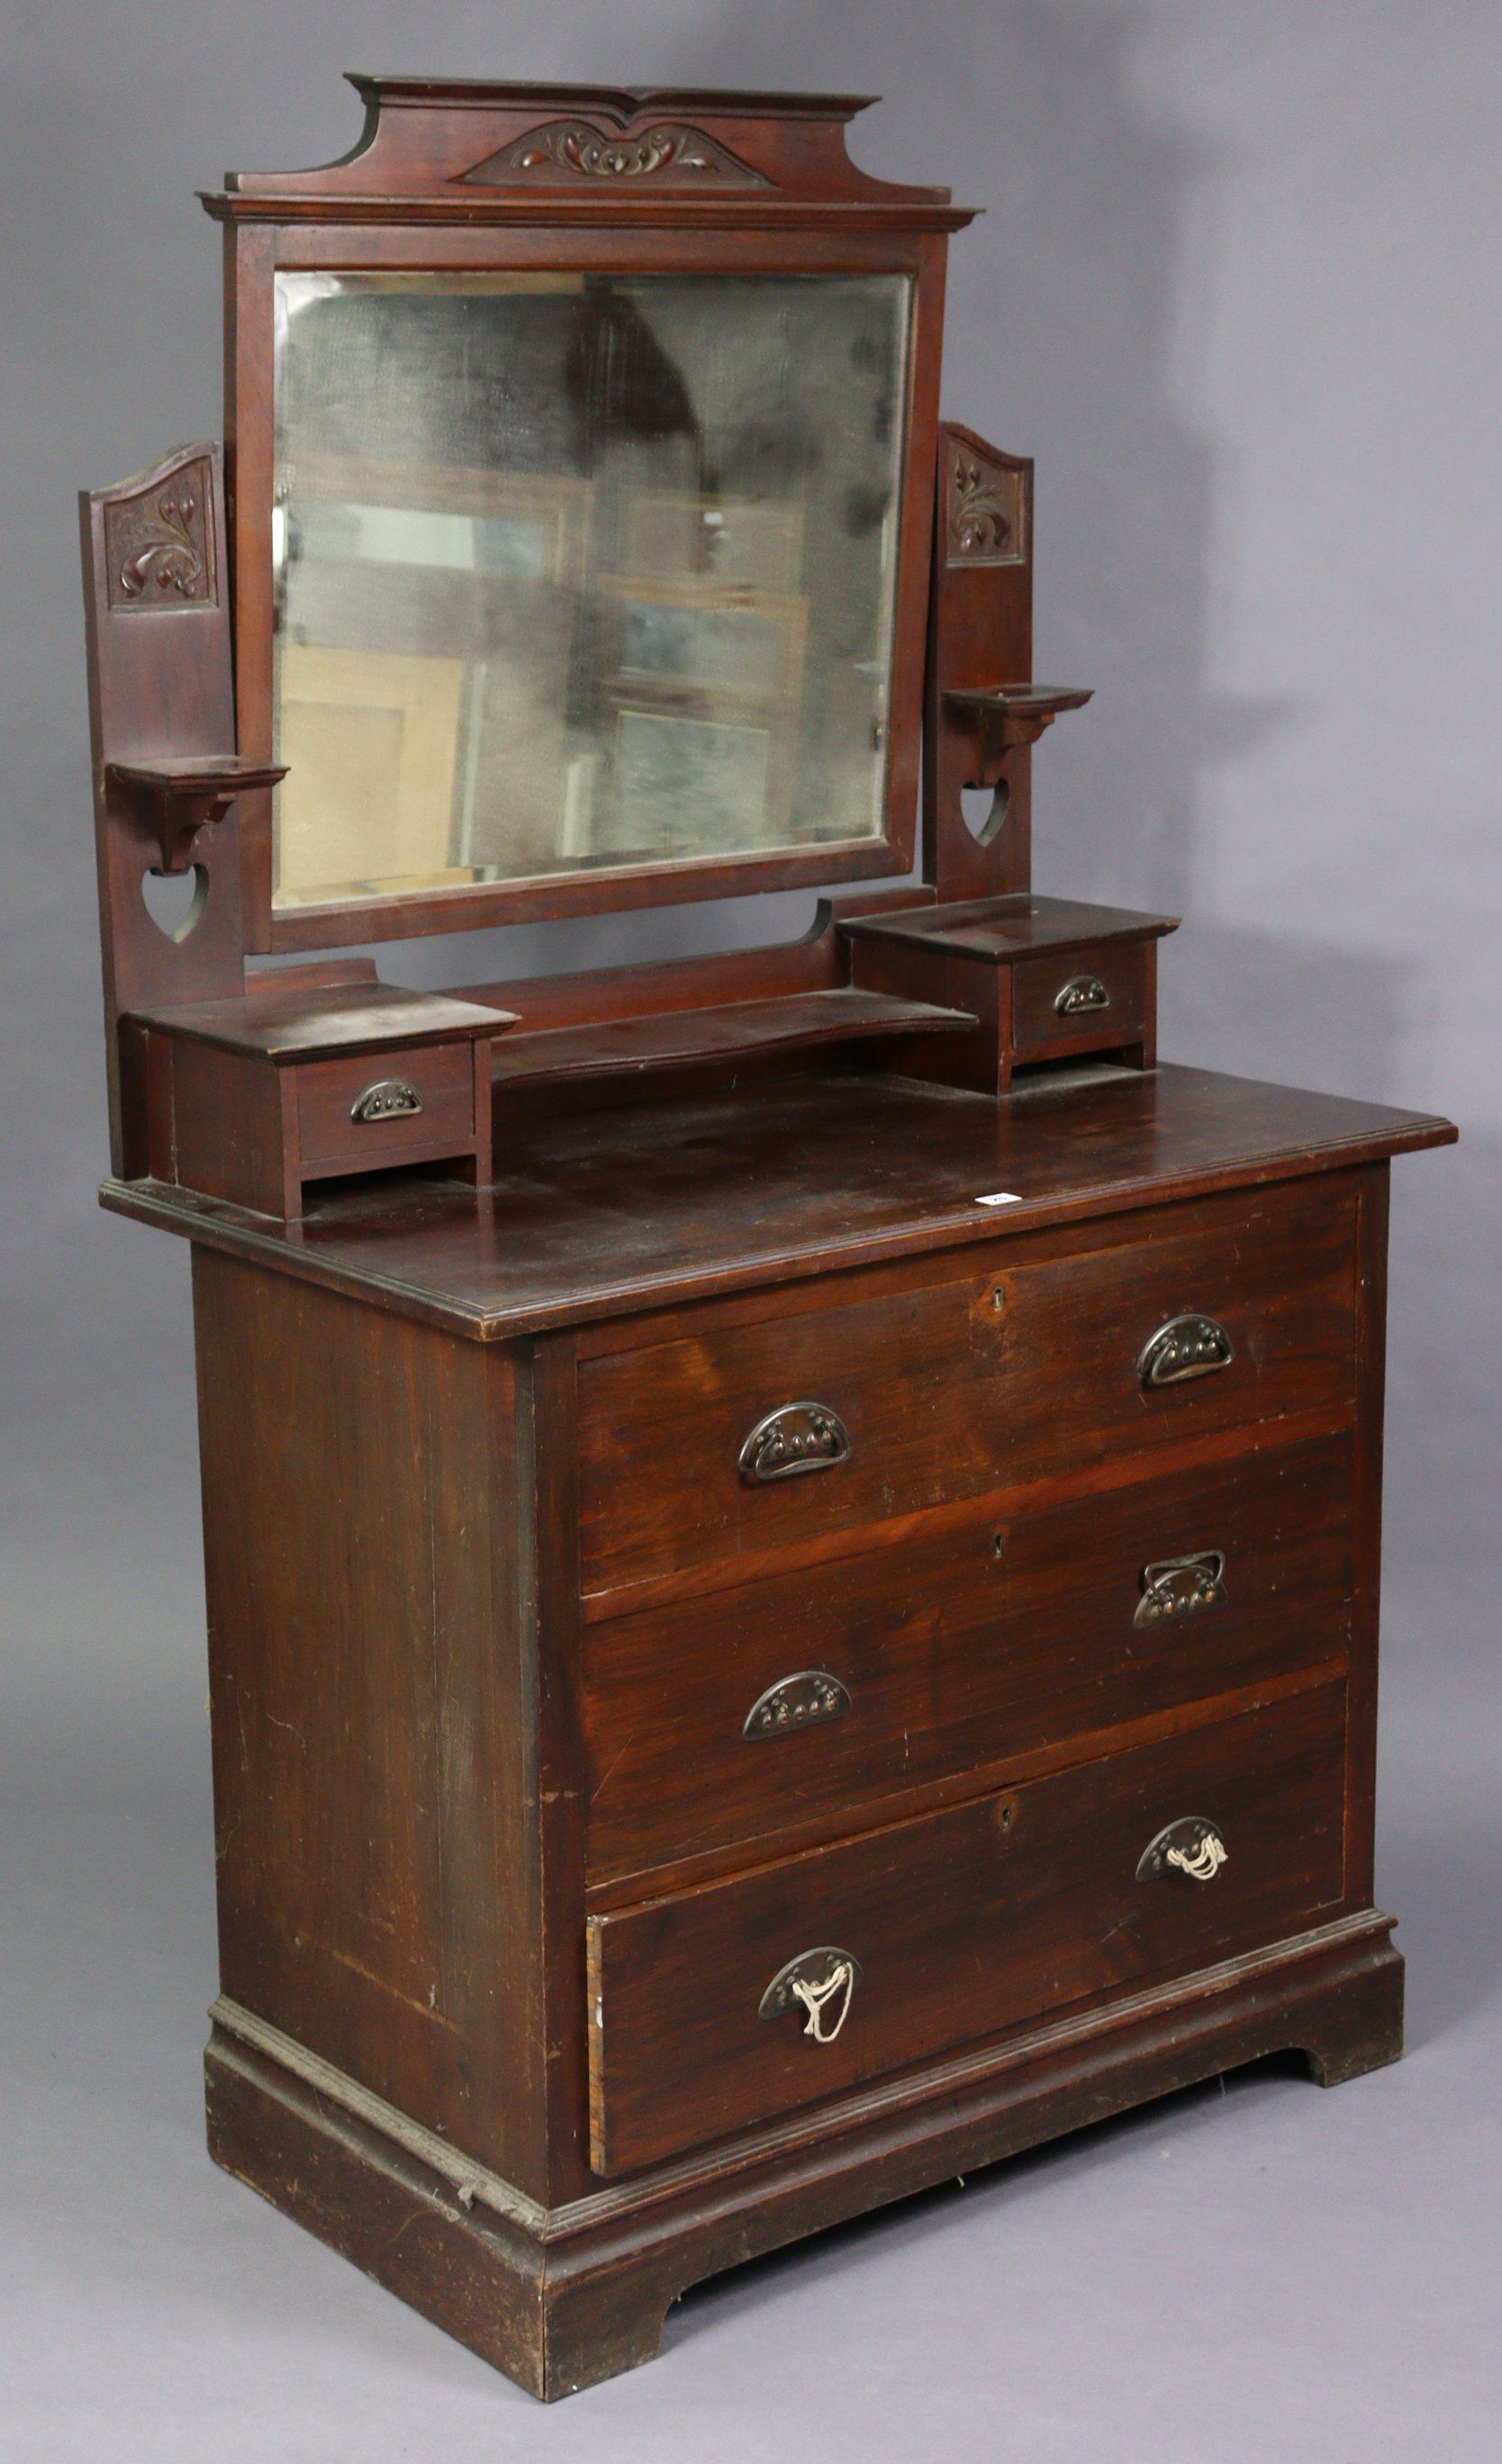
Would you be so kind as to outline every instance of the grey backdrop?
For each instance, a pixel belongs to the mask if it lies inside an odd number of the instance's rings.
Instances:
[[[1502,1365],[1499,1023],[1502,479],[1498,437],[1502,21],[1492,0],[574,0],[565,8],[247,0],[218,15],[186,0],[9,0],[3,22],[3,1613],[0,1951],[0,2435],[18,2459],[345,2459],[470,2452],[566,2458],[948,2456],[1334,2464],[1497,2454],[1499,1942],[1496,1410]],[[871,89],[888,98],[853,132],[858,160],[895,179],[946,180],[988,215],[953,247],[944,408],[1036,456],[1040,670],[1099,690],[1037,757],[1040,883],[1185,915],[1162,960],[1163,1050],[1175,1057],[1453,1112],[1466,1143],[1396,1167],[1380,1889],[1410,1958],[1410,2055],[1402,2066],[1324,2097],[1283,2065],[1242,2075],[719,2281],[674,2313],[661,2365],[545,2413],[207,2165],[196,2063],[214,1970],[187,1251],[94,1209],[106,1156],[74,496],[219,426],[218,240],[191,199],[230,165],[281,168],[342,151],[359,126],[342,68]],[[560,964],[620,945],[608,928],[563,927],[386,954],[412,980]],[[660,918],[656,948],[799,930],[807,901]]]

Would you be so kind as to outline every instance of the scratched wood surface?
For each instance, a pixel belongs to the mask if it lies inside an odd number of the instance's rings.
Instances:
[[[1040,1088],[1003,1104],[866,1073],[802,1078],[761,1090],[751,1103],[726,1091],[521,1127],[497,1140],[494,1190],[481,1200],[445,1182],[392,1181],[328,1198],[294,1233],[259,1224],[230,1205],[150,1184],[105,1183],[100,1200],[116,1211],[483,1338],[589,1321],[718,1292],[801,1282],[841,1266],[955,1248],[1221,1189],[1324,1172],[1453,1141],[1454,1126],[1439,1118],[1174,1066]],[[983,1209],[979,1197],[1012,1192],[1016,1205]]]

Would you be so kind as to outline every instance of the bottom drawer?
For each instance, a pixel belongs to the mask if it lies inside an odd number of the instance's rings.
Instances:
[[[1344,1685],[1331,1683],[1217,1725],[657,1901],[594,1916],[588,1921],[591,2166],[610,2175],[654,2162],[1088,1998],[1211,1964],[1295,1932],[1342,1896]],[[1138,1879],[1143,1853],[1175,1823],[1150,1875]],[[807,1953],[807,1967],[767,1996],[784,1970]]]

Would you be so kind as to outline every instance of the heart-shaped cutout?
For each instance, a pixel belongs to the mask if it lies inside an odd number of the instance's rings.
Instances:
[[[962,786],[960,791],[961,809],[966,827],[981,846],[988,847],[995,841],[1005,823],[1009,803],[1009,784],[1003,779],[994,788],[971,785]]]
[[[148,870],[142,878],[142,896],[149,916],[164,936],[181,945],[197,927],[209,896],[209,873],[206,866],[194,865],[189,872],[173,876]]]

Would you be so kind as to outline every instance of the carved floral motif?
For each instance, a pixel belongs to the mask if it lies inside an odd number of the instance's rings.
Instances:
[[[743,186],[766,186],[763,178],[701,133],[684,125],[662,122],[634,137],[613,138],[585,121],[554,121],[528,132],[465,175],[471,182],[497,185],[533,181],[555,183],[574,179],[683,178],[725,181]]]
[[[209,500],[209,465],[200,462],[188,465],[162,485],[104,507],[110,608],[146,607],[167,604],[215,604],[216,598],[207,507]]]
[[[1027,554],[1025,472],[986,461],[968,449],[955,442],[950,443],[948,545],[948,561],[993,564],[1025,562]]]

